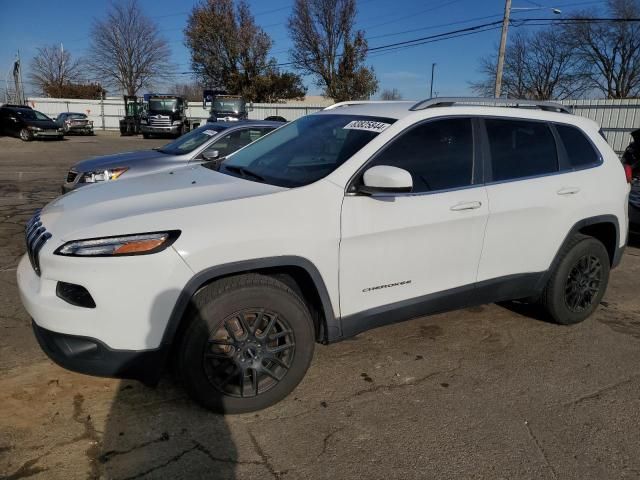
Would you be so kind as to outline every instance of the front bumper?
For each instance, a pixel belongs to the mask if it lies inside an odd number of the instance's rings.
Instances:
[[[153,350],[161,346],[171,313],[182,290],[193,274],[173,247],[151,255],[94,258],[66,257],[52,254],[64,242],[56,240],[55,233],[41,248],[39,255],[40,277],[36,274],[27,255],[23,256],[17,268],[17,284],[23,306],[38,326],[57,333],[94,339],[102,343],[107,349],[138,351]],[[96,308],[87,308],[75,305],[58,296],[57,288],[60,281],[84,287],[94,300]]]
[[[50,359],[60,366],[69,370],[90,375],[138,380],[150,385],[156,384],[160,378],[169,352],[169,346],[164,346],[153,350],[139,351],[113,350],[97,339],[58,333],[39,326],[33,320],[32,325],[37,340],[40,346]]]
[[[70,126],[68,132],[69,133],[92,133],[93,131],[93,127],[91,126]]]
[[[59,132],[55,130],[45,130],[41,131],[32,131],[34,138],[62,138],[64,134],[61,131]]]
[[[141,129],[142,133],[159,134],[178,134],[180,127],[180,125],[164,126],[161,127],[159,126],[141,125]]]

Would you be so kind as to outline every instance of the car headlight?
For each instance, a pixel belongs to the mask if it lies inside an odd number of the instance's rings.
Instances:
[[[171,246],[180,235],[180,231],[176,230],[171,231],[137,234],[109,237],[70,241],[58,248],[54,253],[62,256],[85,257],[103,257],[120,256],[143,255],[157,253]]]
[[[94,183],[98,182],[115,180],[117,179],[128,170],[128,167],[118,167],[114,168],[83,173],[83,183]]]
[[[29,126],[27,127],[29,130],[36,131],[41,131],[42,129],[42,128],[34,126]]]
[[[59,132],[63,132],[63,128],[58,128],[57,131]]]
[[[174,126],[177,126],[181,125],[182,121],[180,120],[176,120],[172,122],[173,127]]]

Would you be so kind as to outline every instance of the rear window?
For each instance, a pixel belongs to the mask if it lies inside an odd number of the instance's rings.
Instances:
[[[492,176],[492,181],[503,181],[553,173],[559,171],[555,139],[547,123],[516,120],[486,119],[485,121],[490,145]]]
[[[575,127],[564,125],[555,125],[559,134],[567,154],[570,165],[574,168],[582,168],[598,164],[599,162],[599,157],[593,146],[582,131]]]

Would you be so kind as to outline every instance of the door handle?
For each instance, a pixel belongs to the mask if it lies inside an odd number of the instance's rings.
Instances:
[[[451,212],[452,211],[460,211],[477,209],[481,207],[483,204],[479,201],[472,201],[470,202],[461,202],[450,207]]]
[[[564,187],[557,191],[558,196],[559,195],[570,195],[578,193],[581,189],[578,187]]]

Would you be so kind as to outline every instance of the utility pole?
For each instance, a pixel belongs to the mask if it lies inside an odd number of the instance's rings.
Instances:
[[[436,63],[432,63],[431,75],[430,94],[430,98],[433,98],[434,77],[434,74]]]
[[[500,98],[501,94],[504,65],[508,29],[511,10],[511,0],[506,0],[503,21],[500,45],[499,49],[497,69],[496,73],[495,90],[494,94],[495,98]]]

